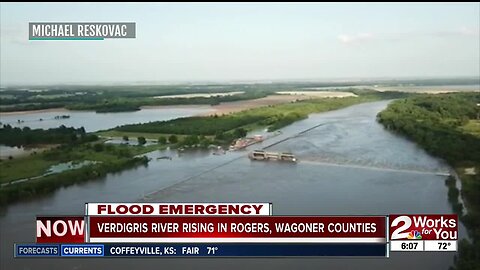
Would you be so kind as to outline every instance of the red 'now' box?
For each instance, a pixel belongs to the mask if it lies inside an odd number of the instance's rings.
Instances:
[[[458,240],[458,216],[453,214],[437,215],[439,214],[432,215],[426,214],[414,215],[405,214],[401,215],[389,215],[389,231],[391,240]]]
[[[83,216],[39,216],[36,220],[36,243],[83,243],[85,239],[85,222]]]

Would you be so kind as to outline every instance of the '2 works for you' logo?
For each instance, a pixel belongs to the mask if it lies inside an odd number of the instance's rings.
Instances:
[[[390,235],[390,239],[395,240],[405,239],[410,240],[457,240],[458,236],[457,228],[458,220],[457,215],[390,215],[390,223],[389,227]]]

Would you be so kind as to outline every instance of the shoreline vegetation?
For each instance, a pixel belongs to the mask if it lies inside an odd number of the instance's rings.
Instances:
[[[45,130],[41,129],[32,129],[28,127],[18,128],[20,127],[12,127],[11,125],[5,124],[0,130],[0,142],[5,145],[13,147],[14,146],[18,147],[42,144],[50,144],[81,143],[94,141],[98,139],[96,135],[92,134],[87,134],[84,128],[76,128],[70,127],[68,128],[63,125],[57,128],[53,128]]]
[[[456,93],[454,94],[424,95],[412,97],[392,102],[387,108],[378,114],[377,119],[387,129],[400,134],[417,143],[432,155],[442,158],[454,169],[451,176],[446,179],[445,183],[448,188],[448,199],[454,213],[458,214],[460,219],[466,227],[471,241],[465,239],[459,240],[458,254],[455,258],[453,269],[461,270],[468,269],[477,269],[480,264],[480,122],[480,93]],[[461,183],[461,192],[457,187],[457,177]],[[463,203],[458,200],[460,195]]]
[[[71,185],[96,179],[101,179],[109,173],[119,172],[128,168],[142,165],[147,166],[148,160],[146,156],[138,156],[141,154],[155,150],[155,148],[139,146],[130,146],[106,144],[99,140],[90,142],[74,143],[63,144],[52,149],[39,153],[34,153],[26,157],[16,158],[5,160],[0,160],[0,207],[17,201],[30,199],[50,193],[61,187],[65,187]],[[50,174],[47,173],[52,166],[68,162],[76,164],[81,163],[89,160],[89,165],[78,168],[68,168],[65,170]]]
[[[94,134],[85,132],[83,127],[75,129],[62,126],[45,130],[41,129],[19,128],[13,128],[9,125],[2,125],[0,129],[0,144],[12,147],[27,147],[37,145],[51,146],[43,151],[33,151],[30,155],[19,157],[10,156],[5,160],[0,159],[0,207],[13,202],[29,199],[47,194],[59,188],[95,179],[101,179],[109,173],[117,172],[140,165],[147,165],[148,161],[147,157],[139,155],[164,147],[158,144],[143,146],[139,141],[138,145],[133,146],[106,144]],[[66,167],[61,170],[56,167]],[[85,166],[78,166],[78,164],[85,164]]]

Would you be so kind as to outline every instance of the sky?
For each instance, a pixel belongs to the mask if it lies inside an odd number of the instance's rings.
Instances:
[[[0,85],[127,83],[158,82],[235,81],[314,80],[425,77],[447,77],[480,76],[480,3],[369,4],[261,3],[216,4],[194,3],[181,4],[139,3],[0,3]],[[109,39],[101,41],[28,41],[28,22],[136,22],[136,39]]]

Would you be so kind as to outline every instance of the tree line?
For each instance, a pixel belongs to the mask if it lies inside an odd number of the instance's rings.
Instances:
[[[466,133],[461,130],[461,126],[465,125],[469,120],[477,117],[478,108],[477,103],[480,103],[480,94],[463,94],[431,95],[409,98],[396,101],[390,104],[387,109],[379,113],[377,117],[379,122],[383,124],[386,128],[402,134],[412,139],[423,147],[432,154],[443,158],[452,164],[457,164],[463,161],[480,162],[480,139],[474,135]]]
[[[468,269],[479,269],[480,263],[480,137],[465,132],[462,127],[470,121],[479,121],[480,111],[480,93],[456,93],[455,94],[427,95],[409,98],[393,102],[383,111],[378,114],[378,121],[388,129],[403,135],[417,143],[432,154],[442,158],[456,169],[461,178],[462,184],[461,194],[468,210],[468,214],[463,214],[463,207],[458,200],[459,191],[456,187],[455,178],[450,177],[446,180],[446,184],[449,189],[448,194],[448,199],[452,205],[454,212],[459,214],[460,219],[467,228],[471,241],[464,239],[459,241],[458,254],[455,258],[453,269],[463,270]],[[477,173],[469,174],[461,172],[466,167],[473,167]]]
[[[32,129],[28,127],[18,128],[7,124],[0,127],[0,143],[9,146],[18,146],[16,147],[40,144],[53,144],[76,143],[80,143],[94,141],[98,139],[97,135],[91,134],[87,134],[83,127],[77,128],[61,126],[57,128],[45,129]]]

